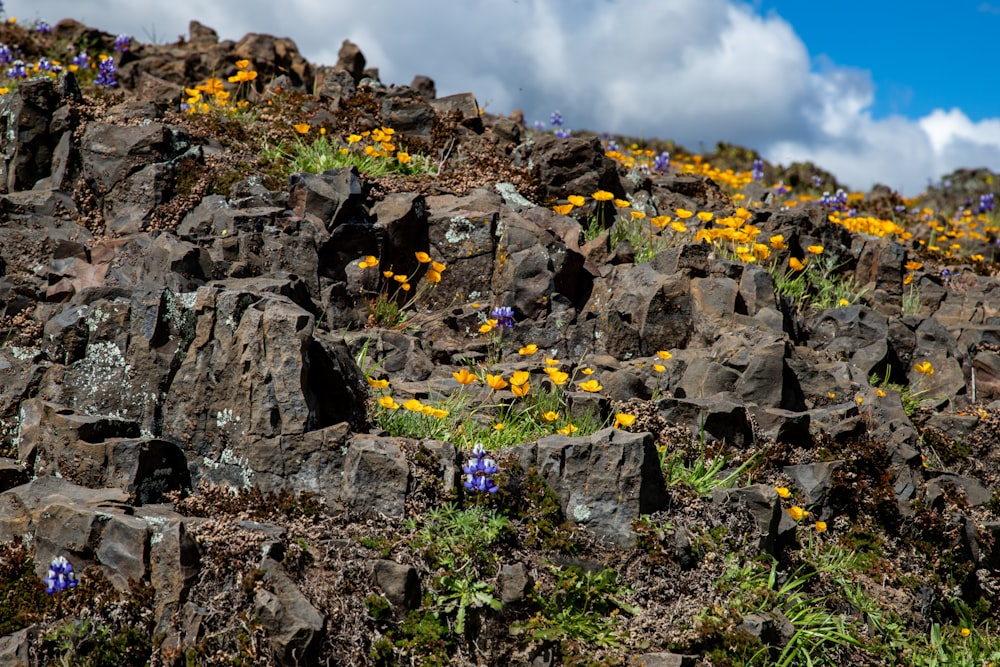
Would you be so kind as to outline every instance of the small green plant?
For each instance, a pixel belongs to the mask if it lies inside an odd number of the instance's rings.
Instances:
[[[349,135],[341,142],[331,139],[324,131],[310,142],[304,141],[304,135],[313,131],[308,124],[299,124],[294,127],[299,136],[293,141],[284,143],[276,148],[265,149],[264,158],[286,163],[291,172],[322,173],[327,170],[346,167],[356,167],[360,173],[373,177],[381,177],[393,174],[416,176],[436,174],[436,167],[432,160],[422,155],[412,155],[396,146],[394,137],[395,132],[392,128],[384,127]]]
[[[730,456],[720,453],[712,457],[707,456],[705,444],[701,443],[700,454],[689,463],[685,463],[685,454],[679,450],[669,454],[665,448],[660,451],[661,468],[663,469],[667,487],[687,486],[700,496],[709,495],[713,488],[731,488],[750,469],[755,465],[762,452],[759,451],[742,463],[734,470],[723,476],[722,474],[731,460]]]
[[[877,373],[873,373],[869,378],[869,384],[876,389],[894,391],[899,394],[905,413],[911,417],[917,412],[928,391],[929,390],[914,391],[911,385],[896,383],[890,381],[890,370],[886,369],[884,376],[880,378]]]
[[[427,252],[415,251],[416,272],[408,275],[395,272],[390,268],[383,270],[379,279],[382,288],[369,299],[369,325],[388,328],[402,328],[407,320],[408,311],[419,303],[427,293],[439,284],[447,267],[443,263],[433,260]],[[367,256],[358,262],[358,267],[364,270],[379,268],[380,260],[374,256]],[[417,288],[413,290],[413,284],[417,284]]]
[[[607,569],[595,573],[587,572],[576,566],[563,568],[553,566],[550,570],[556,580],[548,594],[533,593],[532,598],[538,605],[539,611],[525,622],[513,624],[511,633],[517,635],[523,634],[531,641],[560,640],[570,640],[581,641],[602,648],[619,646],[624,638],[619,628],[618,617],[621,612],[633,615],[639,613],[639,609],[627,602],[628,589],[618,582],[615,570]]]
[[[807,251],[811,256],[803,261],[791,256],[786,267],[778,262],[771,262],[768,266],[778,295],[792,297],[801,309],[811,308],[819,310],[850,305],[855,303],[868,291],[862,288],[853,276],[843,276],[838,273],[845,263],[839,262],[835,256],[826,252],[822,246],[808,246]]]

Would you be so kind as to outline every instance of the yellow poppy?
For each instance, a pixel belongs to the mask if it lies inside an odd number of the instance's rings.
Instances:
[[[928,375],[933,375],[934,369],[930,361],[926,361],[915,364],[914,368],[917,372]]]
[[[379,405],[386,409],[395,410],[401,406],[393,400],[392,396],[383,396],[378,399]]]
[[[501,390],[507,387],[508,384],[501,375],[486,374],[486,378],[487,384],[494,390]]]
[[[601,201],[608,201],[614,198],[613,194],[609,192],[602,190],[597,190],[592,196],[594,200]]]
[[[710,212],[697,212],[697,217],[704,222],[709,222],[714,218],[714,214]]]
[[[593,379],[578,383],[578,387],[582,390],[588,392],[595,393],[601,391],[603,388],[598,381]]]
[[[630,202],[626,200],[619,199],[615,199],[614,202],[615,205],[620,208],[627,208],[631,206]]]
[[[519,349],[518,352],[521,355],[531,355],[535,354],[538,350],[537,345],[532,343]]]
[[[555,212],[561,215],[567,215],[574,208],[573,204],[564,204],[560,205],[556,205],[552,207]]]
[[[387,379],[375,379],[367,375],[366,379],[368,384],[372,387],[378,389],[383,389],[388,387],[390,383]]]
[[[466,368],[462,368],[457,372],[453,372],[453,376],[461,385],[467,385],[477,381],[477,377]]]
[[[635,422],[636,416],[631,414],[623,413],[617,413],[615,419],[613,428],[629,427]]]
[[[810,253],[816,255],[821,255],[824,251],[824,247],[821,245],[810,245],[805,249]]]
[[[527,383],[530,377],[530,373],[526,371],[515,371],[512,375],[510,380],[510,384],[514,386],[519,386],[523,385]]]
[[[414,253],[416,258],[419,263],[427,263],[431,262],[431,258],[428,253],[422,251],[418,251]]]
[[[298,134],[304,134],[308,133],[310,129],[310,125],[307,123],[299,123],[292,126]]]
[[[518,385],[511,385],[511,391],[515,396],[520,397],[524,397],[529,393],[530,389],[530,383],[525,383]]]
[[[668,351],[660,350],[656,353],[658,358],[663,360],[667,360],[671,359],[673,355]]]
[[[789,266],[795,271],[800,271],[804,269],[805,265],[798,259],[792,256],[789,260]]]
[[[693,212],[682,208],[676,210],[675,213],[677,217],[683,219],[687,219],[693,216],[694,214]]]
[[[556,412],[551,411],[547,411],[540,416],[546,421],[551,422],[557,420],[559,416]]]
[[[784,499],[790,498],[791,494],[790,490],[786,487],[775,487],[775,490],[779,496]]]
[[[584,206],[585,202],[585,198],[579,195],[571,195],[567,197],[567,201],[574,206],[579,207]]]

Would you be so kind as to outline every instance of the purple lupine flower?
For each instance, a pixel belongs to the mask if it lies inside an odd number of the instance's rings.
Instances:
[[[473,449],[468,463],[462,467],[465,474],[464,487],[470,491],[494,493],[498,492],[498,487],[492,479],[491,476],[497,473],[499,468],[494,460],[488,457],[482,443],[477,443]]]
[[[558,110],[553,112],[550,116],[550,124],[557,127],[562,126],[564,122],[561,114]]]
[[[752,164],[751,176],[754,181],[763,179],[764,175],[764,167],[762,159],[755,159]]]
[[[12,66],[6,72],[6,76],[9,78],[27,78],[28,75],[25,63],[19,59],[12,62]]]
[[[654,158],[653,169],[654,172],[665,173],[669,171],[670,166],[669,161],[670,157],[668,152],[664,151],[659,154]]]
[[[43,57],[39,59],[36,65],[36,69],[39,71],[43,71],[47,72],[52,71],[53,67],[50,61],[47,58]]]
[[[571,130],[565,129],[559,129],[554,132],[554,136],[557,138],[564,139],[570,138],[571,134]]]
[[[44,580],[46,587],[46,593],[50,594],[59,593],[69,588],[73,588],[77,586],[78,582],[72,566],[64,556],[58,556],[52,560],[47,575]]]
[[[609,140],[607,143],[607,151],[619,151],[620,149],[619,145],[613,140]]]
[[[491,313],[490,318],[497,320],[499,326],[514,329],[514,313],[513,308],[505,306],[494,308]]]
[[[822,183],[822,178],[817,175],[813,175],[811,178],[814,187],[818,188],[820,187]]]
[[[907,210],[905,205],[898,205],[894,207],[894,211],[897,213],[903,213]]]
[[[12,50],[8,45],[4,44],[0,44],[0,63],[7,64],[13,62],[14,58],[14,54]]]
[[[71,63],[81,69],[89,69],[89,55],[85,52],[83,52],[78,55],[72,59]]]
[[[787,186],[786,187],[782,181],[775,186],[775,196],[780,197],[790,193],[791,192],[791,188]]]
[[[107,57],[100,62],[98,75],[94,82],[98,85],[107,88],[111,88],[117,86],[117,82],[115,76],[117,72],[113,58]]]
[[[942,182],[942,188],[947,189],[951,188],[952,183],[950,180],[946,180]]]
[[[544,131],[546,126],[545,125],[543,121],[538,120],[533,123],[533,128],[537,131]]]
[[[129,51],[132,45],[132,36],[125,34],[119,34],[116,38],[113,45],[114,50],[123,53]]]
[[[52,30],[51,26],[43,20],[39,20],[36,25],[35,29],[38,33],[47,34],[51,34]]]
[[[987,194],[981,195],[979,199],[979,213],[985,213],[993,210],[995,203],[995,196],[992,192]]]

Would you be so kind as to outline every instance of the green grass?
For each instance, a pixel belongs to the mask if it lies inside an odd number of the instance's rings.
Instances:
[[[775,291],[778,295],[792,297],[802,311],[809,308],[819,310],[856,304],[867,290],[862,288],[853,276],[845,276],[837,273],[843,266],[834,255],[825,253],[819,256],[809,256],[803,261],[805,268],[799,271],[783,267],[776,262],[766,265],[774,283]]]
[[[373,177],[381,177],[393,174],[412,176],[437,174],[436,166],[427,156],[413,155],[408,163],[404,163],[392,156],[372,156],[353,148],[344,149],[325,135],[315,138],[310,142],[300,139],[282,144],[275,148],[266,148],[262,154],[264,158],[286,164],[289,173],[303,172],[322,173],[328,170],[346,167],[356,167],[360,173]]]

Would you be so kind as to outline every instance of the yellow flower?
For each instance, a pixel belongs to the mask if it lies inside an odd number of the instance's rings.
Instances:
[[[769,242],[772,248],[776,250],[782,250],[787,249],[787,244],[785,244],[783,235],[779,234],[770,237]]]
[[[675,213],[677,217],[683,219],[687,219],[693,216],[694,214],[693,212],[682,208],[676,210]]]
[[[918,372],[929,376],[934,374],[934,369],[930,361],[926,361],[915,364],[914,369]]]
[[[556,205],[552,207],[555,212],[561,215],[567,215],[574,208],[573,204],[564,204],[560,205]]]
[[[817,521],[814,525],[815,529],[817,533],[824,533],[827,529],[827,523],[823,521]]]
[[[515,371],[512,375],[510,380],[510,384],[514,386],[519,386],[523,385],[527,383],[530,377],[530,373],[527,371]]]
[[[670,218],[667,216],[655,216],[650,219],[651,223],[658,228],[663,228],[670,222]]]
[[[436,418],[441,419],[449,415],[449,411],[444,410],[439,408],[431,408],[429,411],[424,413]]]
[[[792,517],[795,521],[799,521],[804,517],[809,515],[809,512],[797,506],[793,506],[787,510]]]
[[[687,226],[683,222],[679,221],[675,221],[670,223],[671,228],[676,232],[683,233],[688,231]]]
[[[902,285],[907,285],[911,284],[914,278],[914,274],[912,273],[907,273],[902,282],[904,284]]]
[[[557,420],[559,416],[556,412],[551,411],[547,411],[540,416],[546,421],[551,422]]]
[[[985,257],[981,254],[972,254],[974,255],[970,255],[970,259],[975,262],[983,262]]]
[[[567,197],[567,201],[574,206],[579,207],[584,206],[585,202],[585,198],[579,195],[571,195]]]
[[[597,190],[592,196],[594,200],[601,201],[608,201],[613,199],[614,197],[612,193],[602,190]]]
[[[881,398],[881,397],[885,397],[887,395],[885,391],[883,389],[879,388],[876,391],[876,395]]]
[[[784,499],[790,498],[791,494],[790,490],[786,487],[775,487],[775,490],[779,496]]]
[[[411,160],[411,156],[407,152],[401,151],[397,153],[397,160],[402,164],[408,164]]]
[[[499,431],[504,429],[505,428],[505,424],[501,422],[500,422],[493,424],[493,430]]]
[[[800,271],[804,269],[805,265],[798,259],[794,257],[789,257],[789,267],[795,271]]]
[[[366,379],[368,384],[372,387],[378,389],[383,389],[388,387],[390,383],[387,379],[375,379],[367,375]]]
[[[843,299],[839,299],[838,304],[838,305],[842,307],[846,307],[850,305],[850,302],[846,299],[841,298]]]
[[[614,422],[613,428],[629,427],[635,422],[636,416],[631,414],[623,413],[617,413]]]
[[[299,123],[292,126],[298,134],[304,134],[308,133],[310,129],[310,125],[307,123]]]
[[[828,392],[827,395],[830,400],[831,398],[831,400],[836,398],[836,394],[833,392]]]
[[[379,262],[375,256],[368,255],[357,265],[361,268],[366,268],[377,267]]]
[[[358,142],[362,140],[362,136],[355,134],[350,134],[352,135],[348,135],[347,140],[349,144],[353,144]]]
[[[566,373],[553,368],[546,368],[545,370],[553,384],[560,386],[564,385],[570,376]]]
[[[560,362],[557,359],[553,358],[546,358],[545,361],[545,365],[548,366],[558,366]]]
[[[824,251],[824,247],[821,245],[811,245],[806,248],[808,252],[815,255],[821,255]]]
[[[479,329],[479,333],[487,333],[491,331],[495,328],[499,321],[495,319],[488,319],[484,324],[480,325]]]
[[[431,262],[431,258],[428,253],[422,251],[418,251],[414,253],[416,258],[419,263],[427,263]]]
[[[501,375],[486,374],[486,380],[488,385],[492,389],[497,391],[506,388],[508,384]]]
[[[863,396],[857,396],[855,399],[856,403],[859,405],[863,404],[864,398]]]
[[[246,59],[242,59],[235,62],[235,64],[238,69],[245,69],[249,67],[250,61]]]
[[[634,210],[630,212],[630,215],[632,219],[644,219],[647,215],[643,212]]]
[[[620,208],[627,208],[631,206],[630,202],[626,200],[619,199],[615,199],[614,202],[615,205]]]
[[[384,408],[391,410],[396,410],[401,406],[390,396],[383,396],[378,399],[378,403]]]
[[[402,407],[407,410],[416,412],[420,412],[424,406],[419,400],[415,399],[410,399],[404,403]]]
[[[404,274],[397,274],[393,276],[392,275],[393,281],[394,280],[400,283],[404,283],[407,282],[408,278],[409,277]]]
[[[252,81],[257,78],[258,73],[255,71],[240,70],[236,75],[227,78],[230,83],[240,83]]]
[[[442,263],[436,261],[432,261],[431,264],[432,269],[440,273],[444,272],[446,268],[446,265]]]
[[[427,271],[426,278],[429,282],[434,283],[440,283],[441,279],[441,274],[437,271],[431,269]]]
[[[562,428],[557,430],[558,434],[566,435],[570,435],[579,429],[571,423]]]
[[[597,380],[588,380],[577,384],[579,388],[584,391],[594,393],[601,391],[603,388]]]
[[[970,628],[965,627],[961,628],[960,633],[962,637],[969,637],[971,634]]]
[[[663,350],[659,350],[656,354],[659,359],[663,360],[667,360],[671,359],[673,355],[668,351]]]
[[[593,374],[594,370],[588,367],[586,367],[581,370],[581,373],[588,376]]]
[[[709,222],[714,218],[714,214],[710,212],[700,212],[696,214],[699,219],[704,222]]]
[[[908,271],[915,271],[919,270],[923,268],[923,264],[918,261],[912,260],[905,263],[904,268]]]
[[[752,246],[752,252],[755,258],[763,261],[768,259],[771,251],[768,245],[759,243],[754,243]]]
[[[530,383],[526,383],[518,385],[511,385],[511,391],[515,396],[520,397],[524,397],[529,393],[530,389]]]
[[[538,350],[537,345],[532,343],[526,346],[520,348],[518,352],[521,355],[531,355],[535,354]]]
[[[665,371],[666,367],[660,364],[655,364],[654,362],[653,367],[654,371],[658,373],[661,373]]]
[[[459,372],[453,372],[453,376],[456,380],[458,382],[463,385],[467,385],[477,381],[477,377],[466,368],[462,368]]]
[[[390,278],[394,275],[392,271],[390,270],[387,270],[383,271],[383,276],[386,278]]]

